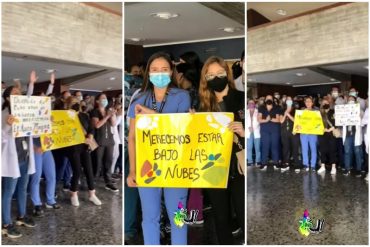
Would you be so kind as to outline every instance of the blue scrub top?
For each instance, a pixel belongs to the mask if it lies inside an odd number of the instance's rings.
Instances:
[[[170,88],[165,104],[163,108],[162,113],[184,113],[188,112],[191,105],[190,97],[188,91],[182,89],[176,88]],[[153,92],[149,91],[144,93],[139,93],[132,102],[129,108],[128,117],[135,118],[135,105],[140,104],[152,109],[152,93]],[[160,109],[161,103],[156,101],[157,109]]]

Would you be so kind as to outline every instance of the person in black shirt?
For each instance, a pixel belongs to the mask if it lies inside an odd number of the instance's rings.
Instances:
[[[281,169],[282,173],[283,172],[289,169],[289,164],[292,156],[293,160],[294,166],[299,166],[299,149],[300,143],[299,134],[293,133],[294,117],[295,113],[295,109],[293,103],[292,97],[287,96],[286,101],[284,104],[284,109],[280,119],[281,125],[281,140],[282,144],[283,162]]]
[[[116,125],[115,124],[116,118],[114,109],[107,109],[108,103],[107,98],[105,94],[100,94],[96,96],[96,104],[95,109],[91,113],[92,124],[95,130],[95,137],[97,142],[99,146],[94,152],[95,154],[96,164],[94,172],[96,177],[98,177],[100,173],[100,168],[102,171],[106,185],[106,189],[110,190],[114,192],[120,191],[113,185],[111,175],[111,167],[113,159],[113,155],[114,143],[112,126]]]
[[[81,112],[80,103],[78,97],[72,96],[66,99],[66,108],[69,110],[73,110],[77,113],[86,138],[86,142],[85,143],[68,147],[67,148],[66,152],[71,163],[73,173],[70,190],[71,192],[71,205],[78,207],[79,203],[77,192],[78,192],[78,182],[80,178],[81,172],[81,166],[83,166],[86,177],[88,187],[89,191],[89,200],[96,205],[101,205],[101,201],[97,197],[95,194],[94,181],[92,166],[91,155],[89,148],[88,143],[92,141],[94,134],[94,130],[91,125],[91,122],[88,115]]]
[[[262,164],[260,168],[261,170],[265,170],[268,162],[269,154],[271,151],[271,157],[276,169],[278,168],[280,145],[280,124],[281,108],[273,103],[273,98],[271,95],[267,95],[265,99],[265,105],[259,107],[258,112],[259,112],[258,117],[258,121],[260,122],[261,142],[261,148]]]

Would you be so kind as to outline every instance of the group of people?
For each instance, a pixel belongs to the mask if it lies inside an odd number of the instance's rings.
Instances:
[[[34,92],[35,84],[38,79],[36,72],[32,70],[26,96],[43,96],[50,97],[51,110],[71,110],[77,112],[85,137],[85,143],[61,148],[45,152],[41,147],[40,136],[19,137],[15,138],[12,134],[12,125],[18,120],[12,114],[10,96],[15,95],[23,95],[20,83],[6,87],[3,82],[2,103],[2,151],[1,155],[2,161],[2,234],[10,238],[17,238],[22,236],[21,230],[16,226],[35,227],[36,223],[30,213],[27,212],[27,195],[29,195],[34,207],[32,214],[35,218],[44,216],[44,209],[57,210],[61,208],[57,200],[56,188],[59,182],[63,179],[63,191],[70,191],[70,201],[72,206],[79,207],[78,191],[82,180],[81,173],[85,173],[90,203],[98,206],[102,204],[95,192],[95,185],[101,174],[104,178],[106,189],[115,192],[120,191],[115,184],[119,180],[122,167],[121,143],[122,103],[122,94],[109,98],[104,92],[94,96],[89,94],[83,95],[81,91],[65,91],[57,98],[53,92],[55,80],[55,72],[50,75],[50,83],[46,92]],[[43,202],[40,192],[40,181],[43,176],[45,183],[45,201]],[[13,198],[16,202],[18,216],[13,223],[12,212]]]
[[[179,201],[189,210],[200,210],[196,224],[203,224],[203,199],[208,201],[214,216],[218,244],[234,244],[233,228],[233,216],[240,230],[244,233],[244,218],[245,178],[238,168],[239,164],[236,155],[241,147],[233,143],[227,189],[149,188],[137,187],[136,181],[136,155],[135,118],[137,114],[186,113],[201,112],[234,112],[234,121],[228,127],[239,139],[244,146],[244,110],[245,105],[244,88],[244,51],[240,61],[230,68],[223,58],[215,56],[209,57],[203,64],[195,52],[190,51],[181,55],[178,62],[166,52],[159,52],[152,55],[146,63],[131,66],[125,77],[126,101],[127,119],[126,123],[127,131],[125,150],[125,244],[132,244],[138,233],[137,219],[142,218],[142,227],[144,244],[161,244],[161,221],[166,218],[169,222],[169,228],[172,244],[184,245],[188,244],[187,224],[181,228],[174,223],[173,215],[177,210]],[[138,218],[138,209],[141,205],[141,214]]]
[[[369,139],[368,128],[368,100],[360,97],[356,88],[352,87],[345,93],[341,93],[338,87],[332,87],[332,91],[323,97],[281,95],[279,92],[254,99],[248,99],[246,119],[247,155],[248,166],[258,165],[261,170],[265,170],[270,162],[276,169],[280,169],[283,173],[292,167],[297,173],[301,171],[317,171],[317,173],[323,173],[330,170],[331,175],[335,175],[340,168],[346,177],[351,171],[355,173],[356,177],[362,177],[368,170],[368,156],[369,148],[368,143]],[[300,134],[294,129],[295,115],[296,110],[307,110],[320,112],[324,127],[324,135],[306,134]],[[361,122],[355,125],[341,126],[336,126],[335,106],[344,104],[359,104]],[[364,179],[369,179],[367,174]]]

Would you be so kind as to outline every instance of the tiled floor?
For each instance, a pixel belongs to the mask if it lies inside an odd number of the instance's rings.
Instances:
[[[7,245],[17,244],[22,245],[116,245],[121,245],[123,240],[122,233],[122,186],[121,182],[117,182],[117,187],[121,189],[118,193],[114,193],[105,189],[104,182],[99,180],[96,187],[96,194],[102,202],[103,206],[96,206],[88,200],[88,193],[85,189],[79,192],[80,205],[78,208],[71,206],[69,198],[69,193],[59,189],[57,201],[63,208],[57,210],[49,209],[44,209],[46,215],[41,218],[34,218],[37,225],[35,228],[30,228],[20,227],[19,229],[23,235],[21,238],[13,239],[2,237],[2,244]],[[16,204],[13,200],[13,217],[16,218]],[[33,208],[29,200],[28,212],[31,213]]]
[[[352,175],[346,177],[341,174],[333,176],[328,173],[320,175],[312,172],[301,172],[297,174],[293,171],[281,172],[269,166],[266,172],[254,167],[249,167],[247,173],[247,244],[253,245],[260,244],[327,244],[368,245],[368,183],[362,178],[357,178]],[[302,218],[305,209],[307,208],[315,225],[317,219],[324,218],[325,221],[322,234],[311,234],[307,237],[302,236],[298,231],[300,218]]]

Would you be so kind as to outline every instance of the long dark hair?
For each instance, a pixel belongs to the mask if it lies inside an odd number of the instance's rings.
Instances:
[[[157,52],[150,57],[147,63],[146,69],[145,70],[142,88],[141,87],[141,92],[144,93],[148,91],[153,91],[154,87],[152,83],[150,82],[149,77],[150,67],[152,63],[155,59],[161,58],[165,59],[168,63],[172,72],[171,81],[168,87],[176,87],[177,83],[176,84],[176,79],[174,71],[174,65],[170,57],[167,53],[163,52]]]
[[[6,109],[7,107],[9,111],[9,113],[11,113],[10,104],[10,102],[8,98],[9,98],[12,90],[13,90],[14,86],[10,86],[6,88],[2,96],[4,100],[3,104],[2,105],[2,111]]]
[[[100,103],[96,102],[100,100],[99,98],[103,95],[105,95],[107,99],[108,101],[108,99],[105,93],[99,93],[99,94],[95,96],[94,108],[98,109],[99,107],[100,109]]]

